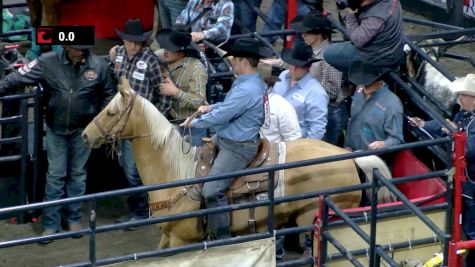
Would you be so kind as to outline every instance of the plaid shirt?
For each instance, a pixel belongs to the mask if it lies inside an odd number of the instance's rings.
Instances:
[[[133,90],[154,104],[163,115],[167,116],[172,106],[172,102],[171,97],[162,95],[159,94],[159,84],[164,80],[160,69],[158,57],[147,47],[144,48],[140,51],[130,60],[129,60],[124,46],[120,46],[117,50],[117,55],[114,64],[114,73],[117,78],[124,76],[127,78]]]
[[[329,103],[339,103],[349,96],[351,95],[351,90],[342,88],[342,73],[334,68],[326,62],[323,58],[323,53],[324,49],[328,46],[329,42],[326,40],[318,46],[313,49],[313,54],[315,59],[321,59],[320,61],[313,63],[311,67],[310,72],[322,85],[325,90],[326,90],[329,97]]]
[[[234,3],[230,0],[222,0],[216,1],[210,6],[205,6],[204,1],[206,0],[190,0],[186,7],[176,19],[176,24],[187,25],[202,12],[205,7],[211,7],[213,10],[204,16],[191,27],[192,32],[203,32],[206,39],[214,40],[215,39],[225,39],[229,38],[234,19]]]
[[[206,104],[206,94],[207,72],[203,64],[197,58],[187,57],[176,64],[169,64],[170,78],[180,90],[179,94],[175,97],[173,97],[173,107],[171,111],[171,114],[174,119],[185,119],[197,111],[199,106]]]

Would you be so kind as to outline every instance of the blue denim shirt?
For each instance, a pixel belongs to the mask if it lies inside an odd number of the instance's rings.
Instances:
[[[234,82],[230,90],[223,101],[212,105],[212,111],[192,121],[191,126],[198,128],[206,128],[215,127],[218,137],[240,142],[250,140],[256,137],[260,129],[264,122],[264,97],[266,94],[266,86],[259,74],[242,74]]]
[[[397,96],[389,90],[388,86],[385,85],[377,91],[373,93],[369,99],[365,101],[365,96],[361,89],[354,93],[351,109],[351,117],[348,125],[347,136],[345,142],[345,146],[352,148],[354,150],[367,150],[369,144],[375,141],[384,141],[387,147],[403,143],[403,130],[402,126],[403,108],[401,102]]]
[[[456,124],[459,129],[466,132],[467,138],[465,158],[466,158],[467,164],[468,175],[470,179],[475,181],[475,116],[472,112],[468,112],[461,110],[455,116],[453,120]],[[435,120],[430,121],[426,121],[423,128],[432,134],[440,136],[447,136],[442,130],[442,124]]]
[[[325,90],[317,80],[309,73],[308,73],[303,77],[292,87],[290,87],[291,77],[289,71],[285,69],[279,76],[281,81],[276,83],[273,88],[273,92],[282,96],[295,108],[302,133],[302,138],[312,138],[321,140],[325,134],[327,121],[328,96]]]

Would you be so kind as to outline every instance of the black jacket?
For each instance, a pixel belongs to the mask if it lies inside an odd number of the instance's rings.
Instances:
[[[85,64],[74,67],[67,57],[66,50],[62,52],[52,52],[44,54],[37,59],[24,66],[17,71],[7,76],[0,83],[0,95],[11,93],[17,88],[38,83],[41,83],[44,89],[44,102],[46,106],[46,121],[51,130],[57,134],[69,134],[82,129],[86,126],[103,107],[110,101],[117,91],[117,83],[106,61],[91,53],[87,53]]]

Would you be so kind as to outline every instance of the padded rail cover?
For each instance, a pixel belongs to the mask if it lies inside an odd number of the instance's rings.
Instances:
[[[416,181],[396,185],[400,191],[404,193],[409,199],[412,199],[436,195],[445,191],[446,190],[444,182],[438,177],[434,178]],[[430,172],[430,169],[422,162],[409,150],[401,151],[396,155],[395,162],[393,169],[393,177],[410,176]],[[443,202],[444,198],[429,202],[426,205]]]
[[[114,30],[116,28],[122,31],[126,20],[130,18],[140,18],[146,31],[153,29],[154,9],[154,0],[99,0],[68,0],[61,3],[59,18],[59,24],[67,26],[71,25],[90,26],[95,26],[96,38],[114,39],[118,38]]]

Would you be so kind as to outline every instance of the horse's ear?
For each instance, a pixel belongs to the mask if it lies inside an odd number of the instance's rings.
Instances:
[[[119,81],[118,87],[119,89],[119,93],[123,96],[121,97],[125,98],[131,95],[133,92],[130,85],[129,81],[124,77],[126,76],[122,76]]]

